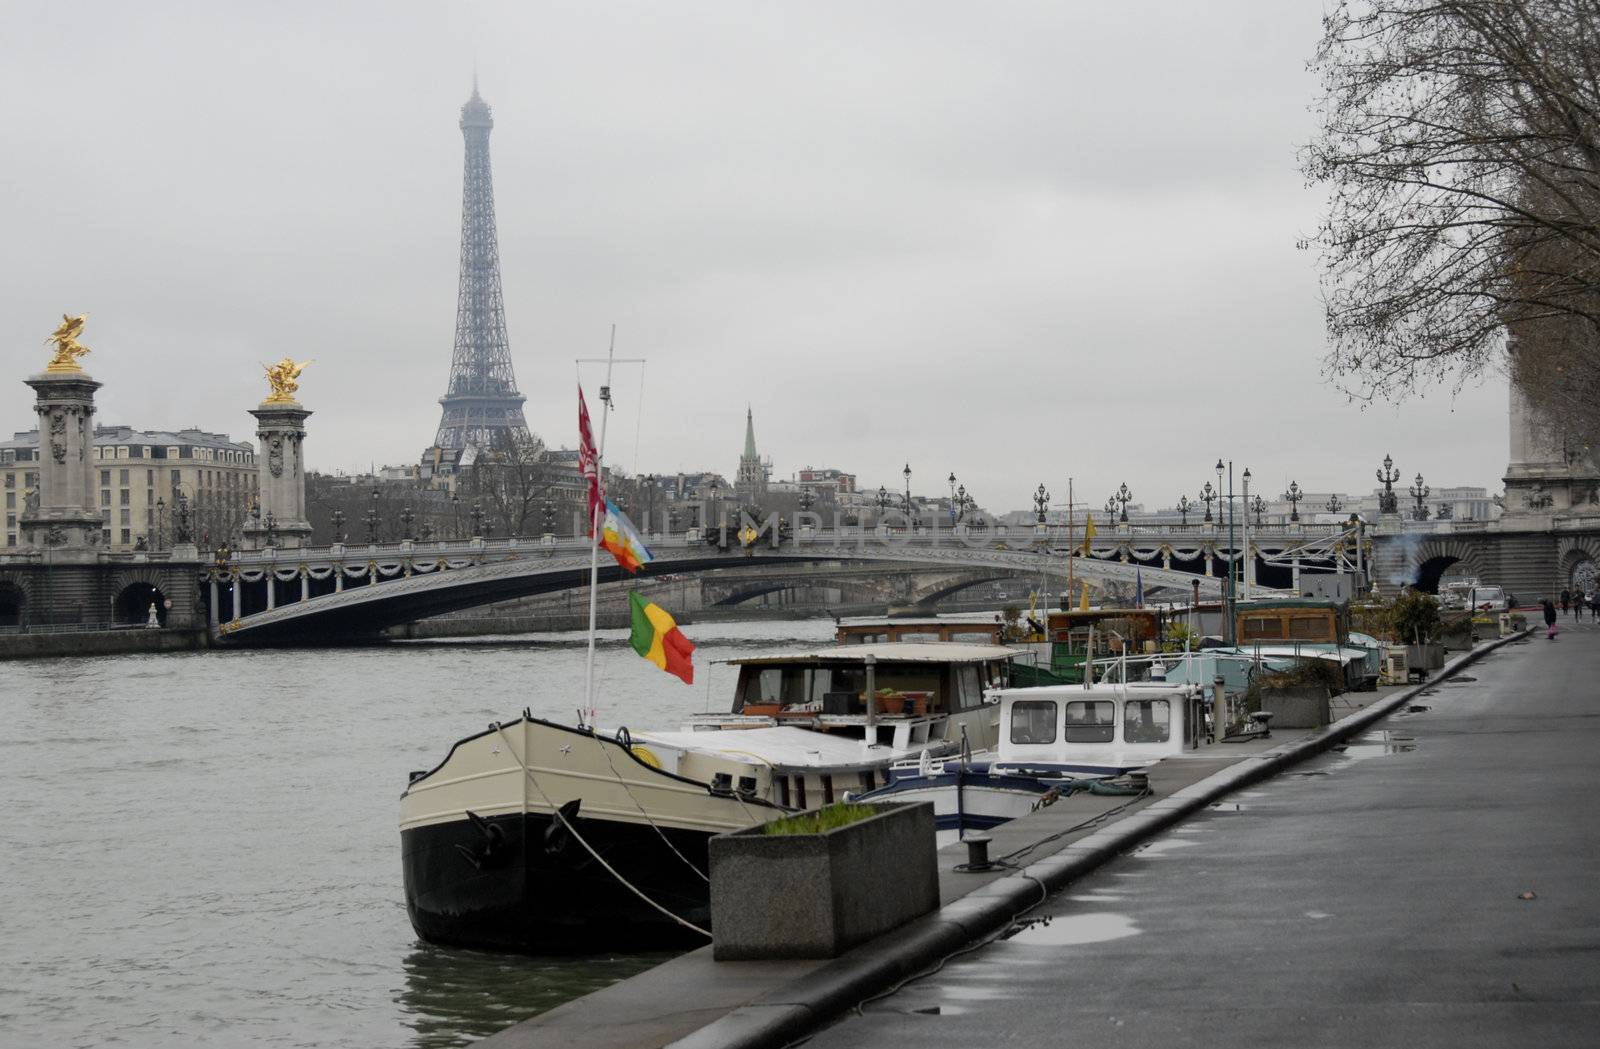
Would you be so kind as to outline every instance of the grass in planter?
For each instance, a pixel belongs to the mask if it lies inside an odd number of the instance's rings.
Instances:
[[[795,835],[824,833],[866,819],[877,814],[876,808],[870,805],[842,803],[831,805],[815,811],[782,818],[763,825],[763,835]]]

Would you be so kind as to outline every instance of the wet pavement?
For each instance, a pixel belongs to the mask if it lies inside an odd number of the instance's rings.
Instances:
[[[1516,642],[1426,692],[1361,738],[1224,802],[1071,886],[1002,938],[875,1002],[806,1042],[815,1047],[1004,1045],[1187,1046],[1593,1046],[1600,1030],[1600,835],[1600,627],[1563,620],[1560,640]]]

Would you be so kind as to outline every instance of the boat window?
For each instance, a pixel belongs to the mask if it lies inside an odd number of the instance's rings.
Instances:
[[[965,665],[960,667],[958,675],[959,689],[958,708],[964,710],[970,709],[980,706],[983,700],[982,691],[979,674],[979,668],[975,665]]]
[[[1168,700],[1129,700],[1124,705],[1123,739],[1128,743],[1162,743],[1170,740],[1170,706]]]
[[[1283,624],[1282,620],[1275,616],[1269,617],[1258,616],[1244,618],[1242,623],[1241,640],[1272,639],[1280,639],[1284,637]]]
[[[1314,616],[1295,616],[1291,618],[1289,636],[1296,639],[1311,641],[1332,641],[1329,618],[1325,616],[1316,615]]]
[[[1069,702],[1066,706],[1066,719],[1064,738],[1066,742],[1088,743],[1113,741],[1115,729],[1115,703],[1109,701],[1081,701]]]
[[[1056,730],[1057,704],[1053,701],[1017,701],[1011,707],[1010,740],[1012,744],[1050,744],[1055,742]]]

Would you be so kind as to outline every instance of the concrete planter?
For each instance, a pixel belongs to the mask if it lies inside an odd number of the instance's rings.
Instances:
[[[936,908],[939,900],[933,804],[877,804],[878,815],[817,835],[765,835],[758,826],[710,839],[710,892],[714,959],[830,958]]]
[[[1313,729],[1323,728],[1330,723],[1330,697],[1328,689],[1322,685],[1296,685],[1276,688],[1264,688],[1260,694],[1260,710],[1274,714],[1270,728]]]
[[[1419,670],[1430,671],[1442,669],[1444,665],[1444,645],[1435,643],[1425,643],[1406,646],[1408,667],[1413,670]]]

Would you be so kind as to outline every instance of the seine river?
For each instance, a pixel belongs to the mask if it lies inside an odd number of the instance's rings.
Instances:
[[[522,711],[571,722],[581,701],[584,652],[581,636],[562,634],[310,651],[251,651],[0,663],[0,760],[8,795],[0,821],[0,917],[7,974],[0,981],[0,1043],[9,1046],[456,1046],[648,967],[665,956],[611,956],[580,960],[527,958],[436,948],[417,941],[406,917],[400,876],[397,804],[409,770],[433,767],[456,739]],[[686,687],[634,655],[619,631],[606,632],[597,661],[599,723],[604,727],[668,728],[694,711],[727,709],[734,669],[713,662],[761,648],[831,637],[829,621],[695,625],[697,684]]]

